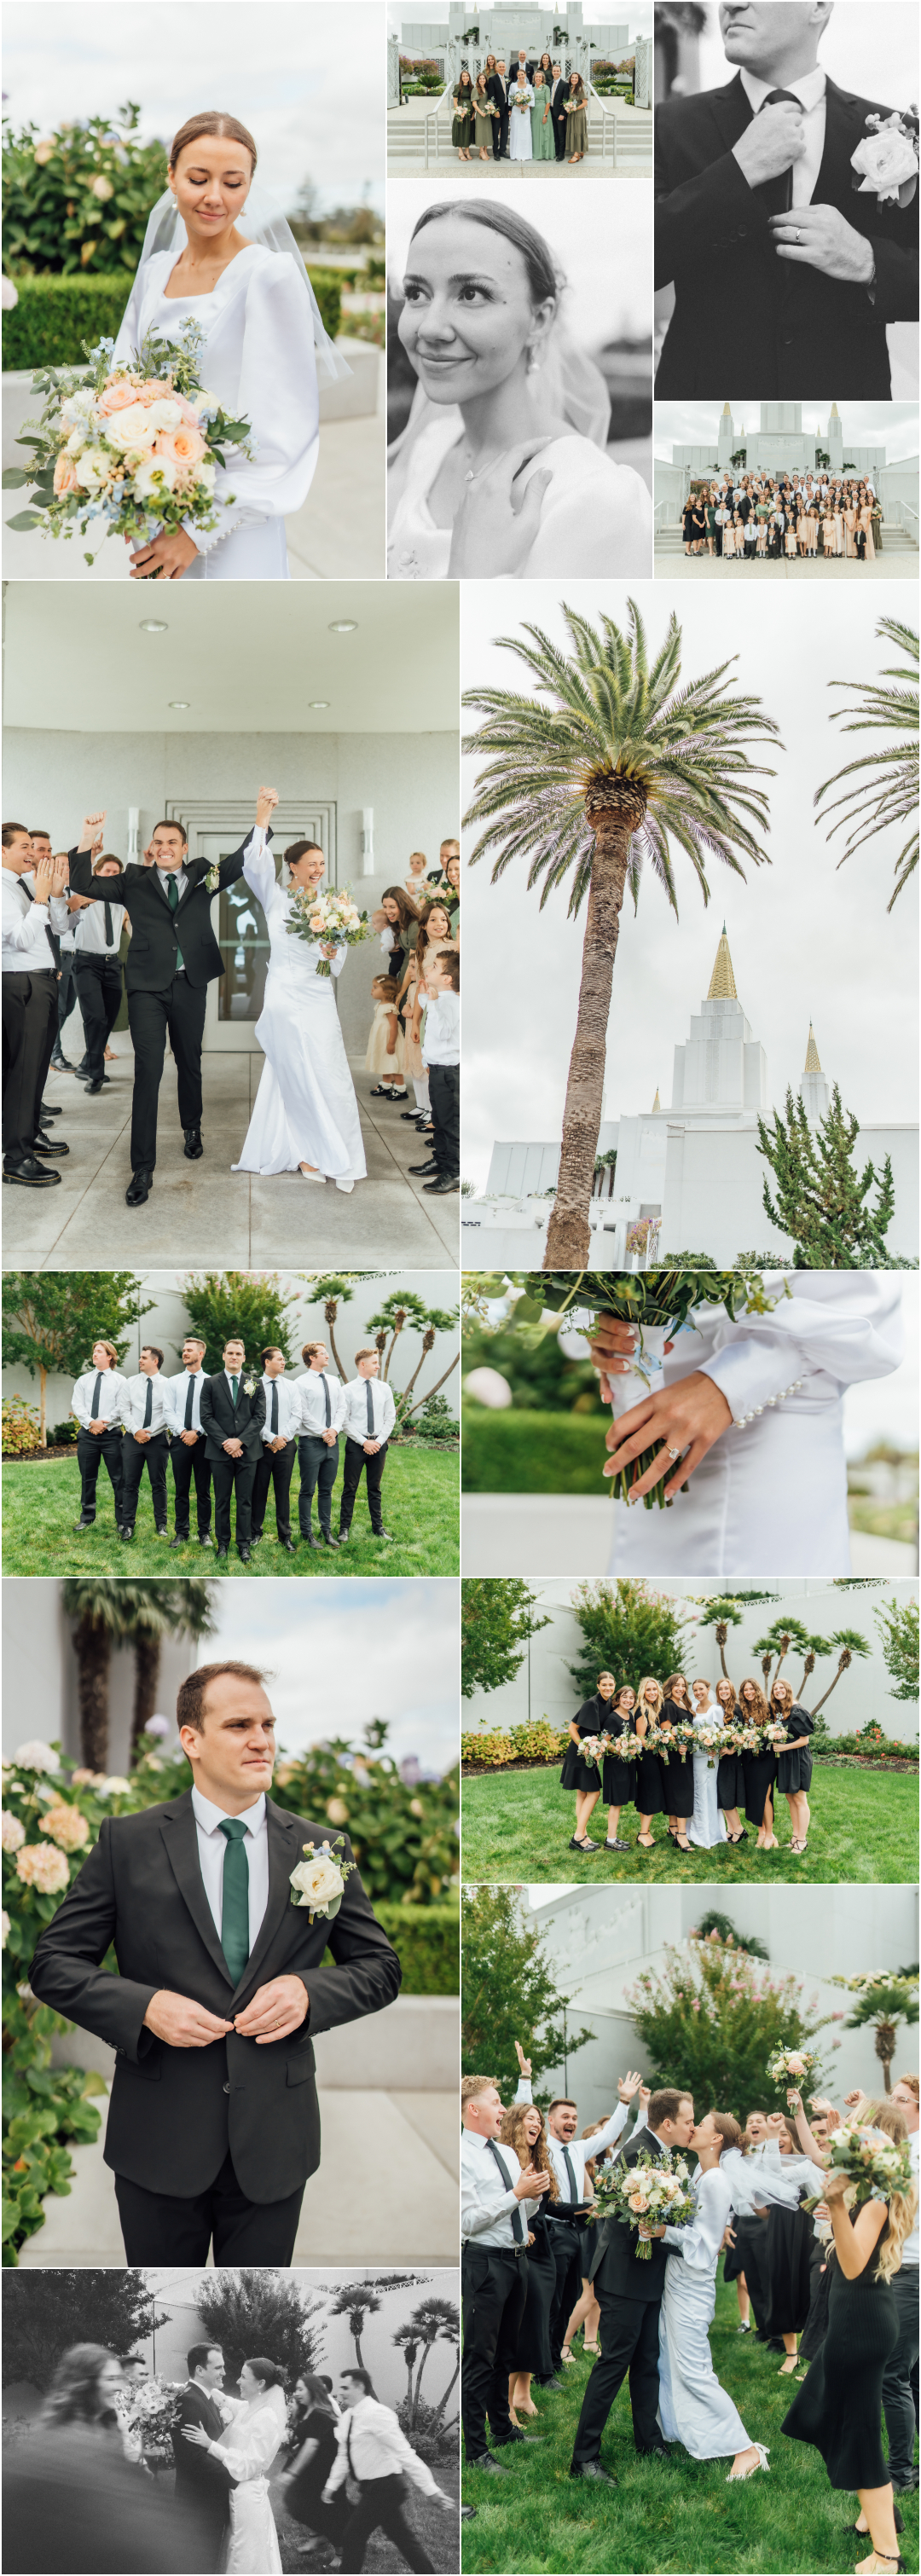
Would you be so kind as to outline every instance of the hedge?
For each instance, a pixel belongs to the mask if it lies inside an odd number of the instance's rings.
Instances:
[[[497,1728],[463,1732],[461,1739],[462,1768],[466,1771],[489,1770],[508,1766],[519,1761],[550,1764],[561,1760],[570,1740],[568,1729],[556,1730],[546,1716],[541,1720],[532,1720],[507,1730]]]
[[[406,1994],[456,1995],[459,1991],[459,1955],[460,1917],[457,1905],[419,1907],[377,1902],[375,1906],[376,1917],[397,1952],[403,1972],[402,1992]]]
[[[500,1413],[465,1405],[463,1417],[462,1482],[466,1492],[548,1492],[592,1494],[603,1497],[609,1490],[601,1474],[606,1460],[605,1433],[608,1426],[607,1413],[591,1416],[511,1409]]]
[[[17,280],[18,304],[3,316],[3,370],[20,371],[47,366],[82,365],[85,361],[84,341],[95,343],[101,336],[116,338],[126,307],[132,281],[124,271],[110,275],[84,276],[43,275]],[[309,272],[325,329],[334,341],[341,325],[341,285],[337,272],[318,269]]]

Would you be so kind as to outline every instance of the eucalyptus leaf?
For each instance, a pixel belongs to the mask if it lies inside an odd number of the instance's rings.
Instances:
[[[30,511],[18,513],[6,522],[8,529],[14,532],[25,533],[42,524],[39,514]]]
[[[14,489],[23,487],[31,480],[30,476],[24,469],[16,468],[3,469],[2,478],[2,489]]]

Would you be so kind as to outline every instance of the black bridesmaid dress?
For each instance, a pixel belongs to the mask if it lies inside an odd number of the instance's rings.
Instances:
[[[570,1740],[565,1753],[560,1778],[560,1786],[567,1791],[589,1792],[601,1789],[601,1776],[599,1768],[583,1759],[577,1746]],[[596,1694],[577,1711],[574,1722],[581,1737],[598,1735],[609,1730],[609,1704]]]
[[[771,1803],[773,1808],[773,1790],[777,1774],[777,1755],[772,1749],[755,1752],[743,1752],[741,1758],[744,1786],[745,1810],[748,1820],[758,1826],[762,1825],[767,1795],[771,1791]]]
[[[878,2489],[889,2485],[889,2470],[881,2439],[883,2377],[899,2340],[898,2313],[892,2287],[875,2272],[888,2231],[888,2220],[862,2274],[849,2281],[836,2261],[832,2274],[828,2302],[828,2328],[823,2342],[780,2428],[789,2438],[809,2443],[821,2452],[832,2487],[849,2491]]]
[[[780,1750],[777,1769],[777,1787],[781,1792],[808,1790],[811,1784],[813,1767],[811,1751],[808,1744],[794,1751]],[[812,1716],[797,1704],[791,1710],[785,1722],[787,1737],[794,1741],[798,1737],[812,1734],[814,1722]]]
[[[669,1812],[663,1791],[661,1766],[658,1754],[644,1746],[644,1750],[633,1764],[632,1800],[639,1814],[651,1817]]]
[[[720,1810],[740,1810],[745,1803],[746,1785],[743,1758],[740,1753],[728,1752],[719,1756],[717,1768],[717,1805]],[[729,1724],[739,1727],[744,1723],[741,1710],[737,1705]]]
[[[550,2339],[550,2315],[556,2288],[556,2265],[550,2230],[545,2212],[539,2209],[529,2222],[529,2233],[533,2233],[534,2243],[528,2247],[526,2301],[515,2340],[513,2369],[547,2380],[554,2375]]]
[[[602,1769],[602,1794],[605,1805],[619,1808],[631,1802],[634,1788],[633,1771],[634,1765],[613,1753],[604,1757]],[[607,1724],[608,1731],[614,1738],[631,1732],[629,1721],[625,1722],[622,1716],[617,1714],[608,1717]]]
[[[807,2320],[811,2293],[810,2258],[813,2240],[811,2216],[801,2208],[793,2209],[774,2204],[769,2206],[763,2260],[762,2276],[766,2291],[766,2300],[760,2322],[767,2338],[802,2332]]]
[[[694,1784],[693,1749],[683,1750],[679,1748],[669,1755],[660,1753],[658,1757],[664,1802],[664,1812],[686,1821],[694,1812]],[[660,1724],[665,1727],[689,1716],[689,1712],[672,1701],[665,1699],[660,1716]]]

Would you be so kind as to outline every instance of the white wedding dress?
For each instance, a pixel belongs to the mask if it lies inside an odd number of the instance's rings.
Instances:
[[[708,1849],[728,1839],[724,1814],[717,1805],[717,1767],[719,1756],[694,1749],[693,1754],[694,1800],[693,1813],[686,1826],[688,1840],[696,1847]],[[718,1711],[711,1709],[698,1718],[695,1710],[694,1723],[702,1729],[715,1726],[718,1721]]]
[[[665,2229],[665,2244],[672,2249],[667,2262],[659,2328],[660,2427],[666,2442],[681,2442],[693,2458],[702,2460],[736,2455],[750,2447],[751,2440],[733,2403],[714,2373],[708,2333],[715,2310],[716,2265],[732,2202],[730,2181],[718,2167],[706,2172],[699,2170],[692,2185],[696,2206],[694,2219],[685,2227]]]
[[[509,157],[511,161],[530,162],[533,158],[530,110],[534,100],[534,90],[528,82],[522,95],[526,110],[522,113],[522,101],[516,87],[509,93]]]
[[[292,256],[252,243],[234,257],[209,295],[167,299],[164,290],[179,256],[175,248],[156,253],[139,267],[115,345],[113,363],[128,361],[150,329],[174,341],[181,325],[191,318],[205,334],[200,363],[202,382],[232,418],[246,417],[251,423],[252,462],[228,452],[228,465],[217,468],[215,491],[217,527],[211,532],[192,531],[198,552],[183,579],[288,579],[285,517],[303,506],[318,462],[319,400],[311,308]]]
[[[316,975],[321,952],[287,931],[292,899],[276,879],[274,861],[263,831],[255,830],[244,858],[244,878],[263,907],[271,943],[262,1010],[254,1031],[266,1058],[240,1161],[232,1169],[270,1175],[296,1170],[303,1161],[335,1180],[353,1181],[367,1176],[357,1103],[339,1022],[331,978]],[[338,975],[348,952],[343,946],[331,959],[332,975]]]
[[[282,2563],[269,2495],[268,2475],[285,2435],[286,2411],[282,2390],[277,2386],[263,2390],[252,2402],[230,2401],[234,2409],[227,2439],[211,2445],[213,2455],[219,2458],[231,2474],[229,2537],[222,2576],[281,2576]]]
[[[643,480],[633,468],[614,461],[591,437],[575,432],[551,439],[539,454],[538,467],[551,478],[541,503],[539,527],[532,547],[516,578],[594,577],[601,562],[610,576],[647,575],[651,570],[652,502]],[[445,579],[448,574],[453,529],[438,526],[429,500],[446,456],[464,435],[460,410],[452,404],[426,420],[406,452],[402,486],[391,509],[388,555],[388,576],[406,580]],[[530,116],[522,124],[530,142]],[[391,475],[391,494],[399,487]]]

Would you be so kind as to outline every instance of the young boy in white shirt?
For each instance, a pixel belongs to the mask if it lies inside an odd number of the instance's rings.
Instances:
[[[428,1000],[423,1041],[423,1058],[428,1074],[434,1133],[431,1162],[415,1169],[435,1175],[422,1183],[428,1194],[451,1194],[459,1191],[460,1159],[459,1113],[460,959],[458,952],[440,951],[426,964],[425,978]]]

